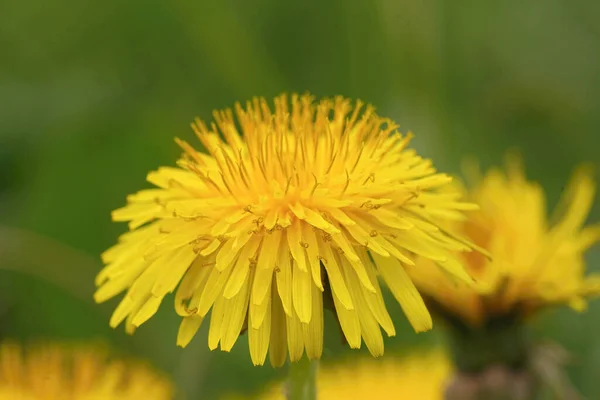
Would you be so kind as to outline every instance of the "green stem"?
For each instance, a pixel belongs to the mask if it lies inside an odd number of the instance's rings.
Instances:
[[[474,329],[457,329],[455,325],[448,336],[454,361],[460,371],[465,372],[476,372],[484,370],[491,365],[502,365],[509,368],[518,369],[526,368],[532,343],[527,327],[520,323],[511,322],[510,318],[506,321],[500,319],[493,321],[485,326]]]
[[[288,380],[287,380],[285,389],[287,400],[316,400],[317,396],[316,383],[316,378],[318,366],[318,360],[309,360],[305,357],[297,362],[290,363]]]

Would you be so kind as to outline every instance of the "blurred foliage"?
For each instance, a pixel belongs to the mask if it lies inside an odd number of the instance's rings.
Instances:
[[[227,390],[258,390],[266,380],[284,372],[251,366],[244,337],[230,354],[209,352],[206,345],[206,326],[185,351],[175,347],[178,319],[168,304],[132,338],[107,326],[113,303],[95,307],[92,301],[93,279],[100,266],[98,254],[113,243],[125,227],[110,222],[110,211],[124,204],[125,195],[146,186],[144,174],[162,164],[172,165],[179,151],[173,142],[174,135],[193,140],[188,124],[195,115],[208,119],[212,109],[226,107],[255,95],[272,96],[282,91],[310,91],[318,96],[341,94],[374,103],[380,113],[398,120],[402,129],[416,132],[414,146],[424,155],[433,157],[439,168],[457,173],[464,155],[478,156],[484,166],[500,163],[507,148],[518,147],[524,155],[530,177],[538,180],[548,189],[550,205],[554,204],[574,165],[583,161],[600,162],[600,2],[541,0],[515,2],[370,0],[281,2],[273,0],[201,2],[65,0],[49,3],[26,0],[3,5],[0,17],[0,166],[0,334],[20,338],[105,338],[125,351],[146,357],[173,376],[189,398],[213,398]],[[600,398],[596,371],[600,370],[600,306],[594,303],[585,315],[564,310],[547,316],[537,326],[540,335],[558,340],[577,355],[577,365],[570,370],[576,386],[589,398]],[[398,336],[387,341],[389,352],[436,340],[436,332],[414,336],[394,302],[389,302],[400,327]],[[330,318],[325,362],[348,355]],[[598,265],[600,253],[596,248],[588,257],[593,269]],[[600,220],[597,201],[591,219]]]

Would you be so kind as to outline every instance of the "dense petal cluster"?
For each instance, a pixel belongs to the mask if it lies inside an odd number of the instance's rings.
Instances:
[[[600,239],[600,225],[583,226],[594,200],[595,184],[587,167],[581,167],[576,171],[564,193],[554,217],[554,223],[550,225],[546,212],[544,190],[537,184],[527,180],[518,159],[510,157],[506,171],[493,169],[480,179],[466,197],[480,205],[480,210],[470,214],[470,219],[457,225],[456,229],[476,244],[488,250],[494,260],[487,259],[476,253],[465,254],[462,260],[479,285],[469,287],[448,279],[428,260],[421,258],[409,273],[421,292],[443,310],[457,316],[472,325],[478,325],[495,316],[511,315],[526,316],[545,306],[557,304],[568,304],[579,311],[586,307],[586,298],[600,294],[600,275],[585,275],[584,251]]]
[[[416,353],[404,358],[387,357],[381,360],[362,360],[345,364],[325,366],[319,369],[317,377],[317,398],[324,400],[353,399],[390,400],[402,399],[442,400],[447,382],[451,377],[453,368],[445,353],[440,350],[436,350],[425,353]],[[257,398],[262,400],[285,400],[285,383],[279,383]],[[231,395],[223,400],[242,400],[248,397]]]
[[[408,148],[410,137],[401,135],[392,121],[375,115],[374,108],[339,97],[315,102],[311,96],[277,96],[273,109],[258,97],[243,107],[214,112],[215,122],[208,126],[198,119],[191,126],[207,152],[196,151],[187,142],[176,140],[185,152],[177,168],[161,167],[146,178],[158,188],[143,190],[128,197],[128,205],[112,213],[115,221],[129,221],[130,231],[102,256],[106,266],[97,278],[96,300],[100,302],[128,290],[109,323],[114,327],[124,321],[130,333],[154,315],[166,294],[175,291],[175,311],[183,317],[177,342],[186,347],[212,308],[208,341],[210,349],[231,350],[242,331],[248,330],[250,353],[255,364],[263,364],[269,349],[272,365],[283,365],[288,353],[293,362],[306,352],[309,358],[319,358],[323,348],[323,306],[331,303],[349,346],[359,348],[363,339],[373,355],[383,354],[381,327],[389,335],[396,334],[382,298],[377,276],[382,276],[417,332],[431,329],[431,317],[403,266],[413,265],[414,254],[430,259],[458,280],[471,281],[455,254],[471,249],[468,243],[439,228],[437,222],[462,218],[462,212],[475,206],[460,201],[459,194],[445,190],[452,178],[436,172],[430,161]]]
[[[23,348],[16,344],[2,343],[0,347],[0,399],[25,400],[134,400],[142,399],[151,400],[166,400],[174,398],[174,391],[170,382],[142,363],[111,359],[106,353],[95,347],[79,347],[53,344]]]

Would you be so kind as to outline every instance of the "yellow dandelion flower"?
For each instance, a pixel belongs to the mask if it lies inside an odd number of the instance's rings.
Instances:
[[[0,399],[9,400],[134,400],[142,399],[153,400],[165,400],[174,398],[174,390],[169,381],[141,363],[110,359],[106,353],[95,347],[82,347],[52,344],[23,348],[16,344],[2,343],[0,347]]]
[[[489,171],[468,194],[469,199],[480,205],[480,210],[473,213],[470,219],[458,224],[457,230],[476,244],[488,250],[494,256],[492,261],[474,253],[461,255],[470,273],[477,281],[479,285],[469,287],[449,279],[434,265],[425,259],[421,259],[410,271],[410,275],[424,295],[445,312],[455,315],[473,326],[482,325],[489,317],[510,315],[524,317],[547,305],[568,304],[578,310],[585,308],[586,298],[600,293],[600,275],[585,276],[584,251],[600,239],[600,225],[583,227],[594,200],[595,184],[588,168],[578,168],[566,189],[552,224],[547,220],[544,191],[538,184],[527,180],[518,159],[510,157],[506,172],[496,169]]]
[[[412,264],[413,253],[433,260],[448,272],[464,280],[471,280],[453,254],[470,249],[468,244],[438,228],[437,221],[461,217],[461,211],[474,206],[460,202],[456,195],[438,192],[450,183],[451,177],[436,172],[431,163],[407,147],[411,136],[402,136],[393,122],[375,115],[373,108],[339,97],[315,102],[311,96],[276,97],[273,111],[262,97],[235,107],[236,118],[231,110],[217,111],[210,127],[198,119],[191,126],[207,152],[197,152],[186,142],[176,139],[184,151],[177,168],[163,167],[149,174],[147,180],[158,188],[144,190],[128,197],[128,205],[112,213],[115,221],[129,221],[130,232],[123,234],[118,244],[101,255],[107,266],[98,274],[95,298],[99,303],[128,290],[109,322],[114,328],[124,320],[129,333],[154,315],[165,296],[176,289],[175,310],[183,318],[177,340],[179,346],[187,346],[211,308],[208,348],[230,351],[243,331],[247,329],[252,363],[262,366],[269,348],[271,364],[281,366],[289,353],[291,361],[300,360],[305,350],[309,358],[320,358],[323,348],[323,304],[333,306],[349,346],[359,348],[363,339],[373,355],[383,354],[383,341],[380,326],[390,336],[396,332],[384,304],[377,278],[381,274],[417,332],[431,329],[431,317],[403,266]]]
[[[433,400],[443,400],[446,385],[452,376],[452,366],[445,353],[440,350],[436,350],[426,353],[413,354],[402,358],[389,357],[379,360],[364,360],[337,365],[332,365],[320,368],[317,374],[317,398],[324,400],[361,400],[365,399],[380,400],[404,399]],[[285,400],[285,383],[279,383],[261,395],[256,397],[261,400]],[[224,397],[224,400],[243,400],[245,396],[235,395]]]

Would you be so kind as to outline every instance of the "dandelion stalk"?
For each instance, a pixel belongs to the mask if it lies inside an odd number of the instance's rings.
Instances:
[[[318,366],[318,360],[308,360],[308,358],[302,358],[301,360],[290,364],[289,374],[285,389],[287,400],[314,400],[317,398],[316,383],[316,378]]]

